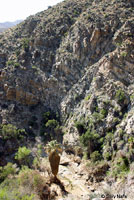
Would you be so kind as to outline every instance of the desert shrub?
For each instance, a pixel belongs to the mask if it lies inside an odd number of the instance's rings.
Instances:
[[[12,60],[10,60],[6,62],[7,66],[9,66],[14,65],[14,61]]]
[[[89,95],[85,97],[85,101],[86,101],[90,100],[91,96],[92,95]]]
[[[107,116],[108,112],[107,110],[103,108],[103,109],[100,110],[100,112],[105,118]]]
[[[47,121],[51,119],[51,114],[49,110],[47,113],[46,111],[43,115],[43,122],[46,123],[47,123]]]
[[[104,158],[105,159],[108,161],[111,160],[112,155],[111,154],[110,152],[105,152],[104,156],[103,154]]]
[[[78,122],[74,122],[76,123],[74,124],[78,131],[80,135],[85,132],[85,127],[84,122],[76,121]]]
[[[32,194],[24,194],[24,191],[23,193],[19,191],[19,187],[18,180],[16,179],[6,179],[0,186],[0,200],[34,200],[34,195]]]
[[[7,139],[21,137],[23,136],[20,134],[24,133],[23,134],[25,133],[26,134],[25,130],[23,129],[19,129],[15,126],[11,124],[6,124],[8,125],[1,125],[0,128],[0,137],[1,135],[3,139]]]
[[[116,93],[115,98],[116,98],[118,103],[123,103],[125,99],[125,92],[121,89],[117,90]]]
[[[14,175],[16,172],[17,171],[16,166],[11,163],[8,163],[6,166],[2,167],[0,167],[0,182],[4,181],[9,175]]]
[[[9,197],[8,192],[6,188],[2,188],[1,190],[0,188],[0,199],[3,200],[10,200]]]
[[[92,116],[93,116],[93,117],[96,122],[97,124],[97,122],[101,122],[105,117],[104,115],[97,111],[98,112],[94,112]]]
[[[16,56],[18,57],[20,54],[20,50],[18,48],[15,52]]]
[[[55,139],[56,135],[57,132],[58,134],[58,130],[60,130],[59,122],[57,120],[53,119],[52,120],[48,120],[46,124],[45,123],[46,132],[45,133],[47,134],[43,134],[47,137],[52,139],[51,140]]]
[[[95,130],[92,130],[88,129],[85,133],[85,135],[84,133],[81,137],[80,135],[80,140],[84,146],[88,146],[89,142],[90,141],[94,143],[98,138],[99,140],[99,134],[97,134]]]
[[[123,157],[122,159],[122,157],[118,159],[114,165],[111,172],[111,175],[115,177],[122,177],[126,175],[129,171],[129,162],[127,157]]]
[[[9,192],[8,189],[4,188],[5,189],[0,190],[0,199],[3,200],[33,200],[34,196],[34,194],[29,195],[25,195],[24,193],[24,195],[16,191]]]
[[[25,146],[23,147],[19,147],[18,151],[15,156],[15,159],[19,161],[20,164],[28,165],[30,160],[29,158],[31,151],[31,150],[25,147]]]
[[[38,157],[35,157],[33,161],[33,164],[32,165],[34,169],[38,169],[40,166],[40,159],[39,161]]]
[[[38,67],[34,65],[32,65],[32,69],[34,70],[38,70]]]
[[[15,64],[14,62],[14,67],[16,68],[20,67],[20,64],[16,62]]]
[[[57,120],[53,119],[52,120],[48,120],[46,124],[44,125],[47,127],[51,129],[52,129],[56,128],[59,124]]]
[[[86,152],[83,153],[83,158],[84,160],[88,160],[88,153]]]
[[[113,132],[109,132],[107,133],[106,134],[105,139],[105,143],[109,144],[110,145],[112,141],[114,136]]]
[[[134,136],[133,138],[132,136],[128,138],[128,140],[129,148],[132,149],[134,148]]]
[[[36,170],[32,170],[26,167],[23,167],[18,176],[18,181],[20,185],[21,186],[25,188],[27,188],[33,193],[35,193],[39,195],[40,196],[42,196],[44,190],[48,191],[46,192],[48,196],[50,195],[50,191],[49,188],[46,183],[47,181],[47,179],[41,176],[39,172]],[[47,196],[46,199],[48,199]]]
[[[27,52],[29,49],[29,42],[30,42],[28,38],[23,38],[22,41],[22,45],[23,49]]]
[[[44,140],[50,141],[51,140],[57,139],[58,140],[62,140],[63,135],[62,128],[60,125],[60,118],[58,112],[54,113],[54,112],[47,111],[49,112],[45,112],[43,115],[41,123],[40,135],[44,136]]]
[[[122,58],[123,57],[126,57],[128,53],[124,51],[124,52],[121,53]]]
[[[101,160],[102,157],[100,153],[98,152],[100,151],[94,151],[90,156],[92,162],[95,162]]]
[[[81,143],[84,147],[85,148],[87,149],[87,152],[90,158],[91,153],[93,153],[95,151],[101,151],[103,142],[103,140],[101,140],[101,138],[99,134],[93,129],[91,129],[89,128],[84,134],[83,133],[81,137],[80,135],[80,141]]]
[[[36,147],[38,148],[36,152],[36,157],[34,158],[32,166],[36,169],[40,167],[41,159],[42,153],[44,150],[43,146],[40,144]]]
[[[128,143],[134,143],[134,136],[133,138],[132,136],[128,138]]]

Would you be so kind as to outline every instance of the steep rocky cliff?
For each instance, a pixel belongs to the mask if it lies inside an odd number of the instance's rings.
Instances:
[[[107,162],[112,174],[116,178],[123,173],[127,174],[129,170],[133,169],[134,153],[133,149],[134,145],[134,75],[133,71],[134,65],[134,4],[132,0],[73,0],[65,0],[65,1],[47,10],[30,17],[16,27],[8,30],[4,34],[0,34],[0,113],[1,133],[4,125],[12,124],[20,129],[25,129],[28,135],[38,136],[43,129],[46,140],[50,140],[49,133],[52,132],[59,138],[58,134],[62,136],[64,131],[63,143],[68,149],[68,151],[74,152],[80,156],[84,156],[95,162],[102,160]],[[43,119],[43,114],[51,112],[55,119],[54,129],[58,125],[58,131],[53,131],[48,121]],[[1,156],[12,145],[12,141],[6,141],[1,137],[0,141],[3,146],[0,150]],[[54,118],[49,116],[48,119],[52,120]],[[44,128],[41,123],[46,123]],[[118,166],[124,166],[120,170]]]

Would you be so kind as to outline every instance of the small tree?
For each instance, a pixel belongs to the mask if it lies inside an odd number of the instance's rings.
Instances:
[[[16,173],[17,169],[16,170],[16,165],[13,165],[13,164],[9,162],[6,166],[2,167],[0,167],[0,182],[4,181],[4,178],[5,180],[8,176],[9,175],[14,175]]]
[[[98,151],[94,151],[90,156],[90,157],[93,163],[94,162],[101,160],[101,158],[102,158],[100,153]]]
[[[15,159],[19,161],[20,164],[27,165],[29,164],[29,156],[31,152],[31,150],[25,147],[25,146],[23,147],[19,147],[18,151],[15,156]]]
[[[0,136],[2,136],[2,138],[6,140],[7,139],[15,138],[19,137],[22,138],[22,134],[26,134],[25,130],[23,129],[19,129],[15,126],[11,124],[6,124],[8,125],[0,125]]]

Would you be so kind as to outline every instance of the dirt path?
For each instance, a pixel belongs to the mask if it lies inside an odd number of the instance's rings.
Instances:
[[[91,192],[90,187],[87,185],[86,180],[87,175],[83,172],[82,171],[82,166],[77,163],[72,161],[72,159],[70,159],[67,157],[66,156],[68,155],[64,155],[61,160],[61,164],[59,168],[59,170],[58,177],[65,187],[65,188],[68,193],[69,194],[65,197],[59,197],[56,199],[61,200],[81,200],[89,200],[89,199]],[[64,166],[64,164],[66,165],[68,166]]]

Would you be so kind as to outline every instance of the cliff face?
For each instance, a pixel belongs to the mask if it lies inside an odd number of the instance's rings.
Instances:
[[[0,34],[0,63],[1,73],[0,77],[1,81],[1,100],[5,100],[10,104],[19,103],[23,106],[42,104],[50,108],[55,111],[59,110],[64,115],[70,113],[78,105],[78,101],[74,100],[74,96],[79,96],[79,104],[89,91],[93,82],[94,77],[100,75],[104,80],[101,81],[103,86],[111,80],[115,82],[117,80],[123,84],[123,87],[132,85],[132,73],[130,76],[131,69],[133,66],[133,53],[131,50],[133,47],[133,3],[122,1],[89,1],[67,1],[38,14],[30,17],[15,28],[8,31],[4,34]],[[91,92],[95,94],[96,90]]]
[[[13,124],[20,128],[31,129],[35,134],[40,132],[42,114],[49,110],[55,113],[59,113],[62,126],[65,133],[64,138],[64,144],[75,145],[79,145],[79,137],[86,150],[87,156],[91,158],[91,154],[97,151],[105,159],[109,161],[112,159],[116,161],[119,156],[126,156],[130,166],[134,159],[133,147],[134,143],[134,114],[133,110],[134,100],[134,74],[133,70],[134,66],[134,3],[130,0],[90,0],[76,1],[67,0],[45,11],[30,17],[15,28],[13,28],[0,35],[0,124]],[[36,119],[37,128],[28,124],[34,115]]]

